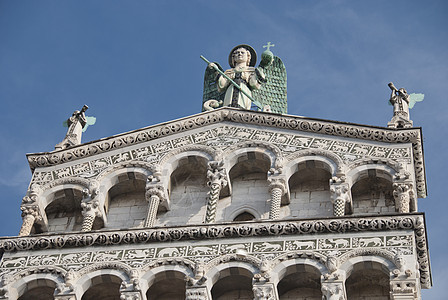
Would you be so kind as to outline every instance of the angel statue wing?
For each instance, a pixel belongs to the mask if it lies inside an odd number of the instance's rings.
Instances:
[[[424,94],[420,93],[412,93],[411,95],[410,93],[409,103],[409,107],[411,110],[414,106],[416,102],[420,102],[424,100]]]
[[[219,75],[220,74],[213,69],[207,66],[205,71],[204,78],[203,98],[202,107],[202,111],[205,111],[204,103],[208,101],[209,100],[214,100],[221,101],[219,106],[222,106],[222,101],[224,100],[225,92],[225,91],[220,93],[218,90],[217,85],[218,87],[217,82]],[[224,71],[221,66],[217,63],[215,61],[215,63],[221,71]],[[216,108],[218,107],[213,107]]]
[[[90,116],[86,116],[86,123],[82,130],[82,132],[85,132],[87,129],[89,125],[94,125],[96,122],[96,117]]]
[[[263,108],[264,106],[269,105],[272,112],[283,114],[287,113],[287,78],[286,69],[282,61],[279,57],[273,55],[271,51],[267,50],[263,52],[259,68],[263,69],[266,78],[266,82],[262,84],[260,89],[252,91],[253,98],[261,103]]]

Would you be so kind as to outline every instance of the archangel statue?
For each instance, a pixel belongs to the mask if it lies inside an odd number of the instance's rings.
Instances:
[[[81,140],[82,132],[85,132],[88,126],[95,124],[96,118],[94,117],[86,117],[84,112],[88,109],[88,105],[84,105],[80,111],[77,110],[73,112],[72,116],[70,118],[63,122],[63,126],[68,128],[67,133],[63,141],[59,143],[55,146],[55,150],[59,150],[63,149],[80,144]]]
[[[287,113],[286,85],[286,72],[285,67],[281,59],[273,55],[269,48],[275,45],[269,44],[263,47],[268,49],[262,53],[262,58],[258,67],[255,67],[257,60],[257,55],[255,50],[251,46],[243,44],[233,48],[229,55],[229,64],[231,68],[225,71],[218,63],[214,62],[211,63],[201,56],[208,64],[205,73],[204,80],[203,103],[203,111],[209,110],[223,106],[230,106],[249,110],[251,109],[269,111],[277,113]]]
[[[397,89],[391,81],[388,85],[392,92],[389,100],[389,104],[394,106],[393,112],[393,116],[391,120],[388,124],[388,127],[393,128],[408,128],[413,126],[413,122],[410,120],[409,109],[412,109],[416,102],[421,102],[424,98],[424,94],[416,94],[414,93],[409,95],[404,88]]]

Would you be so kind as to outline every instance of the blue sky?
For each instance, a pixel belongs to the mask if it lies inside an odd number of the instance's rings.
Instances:
[[[448,81],[448,1],[343,1],[138,1],[97,0],[93,1],[0,1],[0,100],[2,111],[0,122],[0,187],[1,193],[0,236],[17,234],[21,223],[19,207],[31,177],[25,153],[50,151],[63,139],[65,132],[62,122],[76,109],[87,103],[90,108],[87,114],[97,117],[97,123],[84,134],[83,141],[90,141],[200,112],[205,64],[198,56],[202,55],[226,67],[228,53],[233,46],[242,43],[251,44],[260,55],[268,40],[277,45],[271,50],[284,61],[288,74],[288,114],[381,126],[386,126],[392,115],[392,108],[387,103],[390,91],[386,83],[393,81],[398,88],[404,87],[411,93],[425,93],[425,101],[416,105],[410,114],[415,126],[423,128],[428,197],[419,201],[419,209],[426,213],[434,286],[423,293],[424,299],[445,299],[443,286],[448,283],[448,259],[444,253],[448,246],[446,215],[448,208],[444,193],[446,161],[443,156],[448,145],[446,137]]]

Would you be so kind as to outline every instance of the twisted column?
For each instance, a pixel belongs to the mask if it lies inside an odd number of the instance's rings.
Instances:
[[[345,212],[345,207],[346,203],[350,203],[351,201],[351,192],[348,183],[340,182],[336,182],[332,179],[331,181],[330,179],[330,188],[331,200],[333,204],[334,210],[334,216],[344,216]]]
[[[208,195],[208,199],[206,215],[205,223],[211,223],[215,221],[216,216],[217,202],[218,202],[221,189],[227,185],[228,183],[226,174],[225,169],[223,166],[223,162],[212,161],[208,163],[207,176],[208,180],[207,184],[210,189]]]
[[[146,227],[150,227],[154,226],[156,218],[159,205],[162,201],[167,199],[166,194],[164,191],[163,185],[159,184],[147,184],[145,196],[146,199],[149,203],[148,211],[146,219],[144,225]]]
[[[413,184],[411,183],[394,183],[393,186],[393,194],[395,201],[395,206],[399,213],[409,213],[410,211],[410,202],[411,200],[414,196],[413,188]]]
[[[19,232],[19,236],[27,236],[30,234],[34,224],[36,220],[41,220],[41,217],[39,213],[39,209],[37,205],[23,205],[21,206],[22,214],[22,224],[21,228]]]
[[[271,195],[271,200],[270,198],[271,204],[269,216],[269,219],[274,220],[279,219],[280,217],[280,212],[281,200],[282,196],[286,193],[287,189],[286,188],[286,183],[285,179],[281,178],[271,177],[268,180],[270,184],[269,185],[269,191]]]

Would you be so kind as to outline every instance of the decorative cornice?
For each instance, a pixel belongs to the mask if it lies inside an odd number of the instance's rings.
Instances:
[[[294,116],[242,110],[234,108],[225,107],[219,109],[148,127],[87,143],[62,150],[50,152],[28,154],[27,157],[31,170],[40,167],[47,167],[65,163],[133,145],[139,144],[186,131],[226,121],[242,124],[251,124],[319,134],[390,143],[413,143],[414,161],[416,167],[417,185],[420,197],[426,197],[426,185],[421,138],[421,128],[394,129],[331,121]]]
[[[256,222],[214,224],[177,227],[152,228],[127,230],[92,232],[87,233],[81,232],[62,234],[55,234],[24,237],[0,238],[0,249],[7,252],[97,246],[104,246],[124,244],[154,243],[184,240],[201,240],[225,238],[234,238],[258,236],[301,235],[358,232],[370,232],[400,230],[414,230],[416,248],[422,284],[427,287],[431,287],[431,278],[424,219],[424,215],[419,213],[394,216],[348,217],[343,217],[328,219],[298,220]]]

